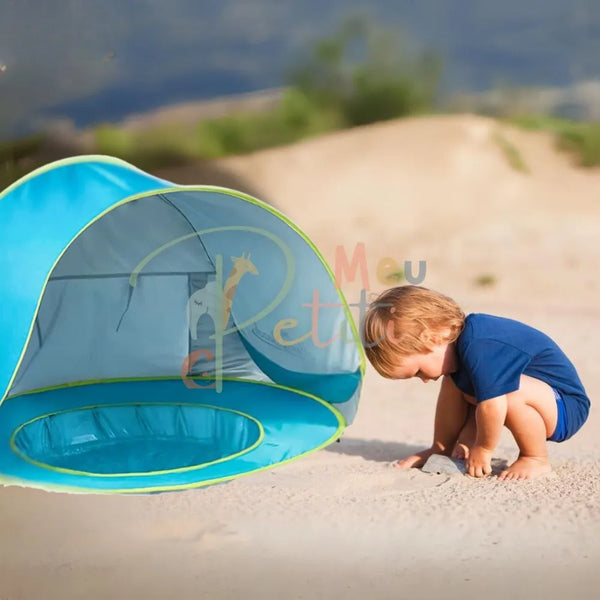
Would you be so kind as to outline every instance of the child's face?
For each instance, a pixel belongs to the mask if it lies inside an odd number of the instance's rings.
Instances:
[[[394,379],[405,379],[413,377],[419,377],[422,381],[426,383],[431,380],[437,380],[440,376],[449,374],[457,370],[457,360],[454,342],[449,344],[437,344],[431,352],[411,355],[404,357],[399,361],[394,373]]]

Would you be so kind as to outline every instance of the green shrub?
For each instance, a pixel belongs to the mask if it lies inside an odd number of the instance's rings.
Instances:
[[[558,148],[572,154],[580,166],[591,167],[600,165],[600,122],[580,122],[544,115],[523,115],[509,119],[509,122],[524,129],[548,131],[554,134]]]
[[[500,133],[496,131],[492,138],[501,150],[508,164],[514,169],[523,173],[529,173],[530,170],[521,153],[517,147]]]
[[[188,162],[194,158],[195,152],[190,141],[190,136],[181,128],[165,127],[155,128],[139,131],[131,131],[109,125],[100,125],[94,131],[96,152],[117,157],[132,163],[141,168],[150,170],[161,167],[172,166]]]
[[[290,89],[285,92],[280,105],[271,112],[259,113],[240,113],[216,119],[203,121],[198,126],[199,143],[197,149],[198,156],[202,158],[216,158],[233,154],[240,154],[289,143],[324,132],[340,128],[343,124],[337,113],[333,110],[316,105],[313,99],[297,89]]]
[[[432,108],[441,72],[442,62],[439,56],[429,52],[417,56],[406,49],[397,35],[377,27],[363,19],[355,18],[345,22],[333,36],[320,40],[305,63],[292,71],[291,78],[292,86],[303,93],[319,107],[339,112],[339,121],[349,126],[361,125],[422,112]]]
[[[95,152],[119,157],[145,170],[180,164],[197,159],[208,159],[249,152],[268,147],[290,143],[329,131],[422,112],[432,108],[441,68],[441,60],[433,54],[412,55],[400,44],[398,36],[376,27],[363,19],[355,18],[347,21],[331,36],[317,41],[306,63],[293,70],[290,87],[285,91],[278,106],[267,112],[240,113],[203,121],[193,127],[171,126],[135,131],[107,124],[94,128]],[[36,141],[32,138],[0,147],[0,182],[11,182],[23,173],[23,158],[36,150]]]
[[[131,134],[125,130],[111,125],[99,125],[94,130],[94,140],[97,153],[110,155],[125,159],[132,153],[134,146]]]
[[[493,286],[497,283],[497,279],[495,275],[487,273],[481,274],[474,279],[475,285],[482,287],[489,287]]]
[[[280,127],[285,133],[284,137],[286,142],[290,142],[325,132],[343,128],[345,124],[341,114],[333,108],[319,105],[314,99],[299,89],[293,87],[286,90],[276,115]]]
[[[29,172],[32,169],[20,166],[10,161],[7,161],[0,163],[0,193],[12,184]]]
[[[388,274],[386,278],[387,279],[394,283],[398,283],[404,279],[405,275],[404,270],[398,270],[400,271],[393,272]]]
[[[562,132],[559,137],[559,148],[567,151],[575,155],[580,166],[587,167],[600,166],[600,123],[596,122],[594,123],[577,123],[572,127]]]
[[[26,174],[40,165],[37,155],[44,141],[44,135],[35,135],[13,140],[0,141],[0,192]]]

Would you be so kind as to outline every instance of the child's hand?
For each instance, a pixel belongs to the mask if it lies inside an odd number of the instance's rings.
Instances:
[[[491,474],[492,471],[491,466],[491,452],[480,446],[475,445],[471,449],[466,465],[468,474],[473,477],[482,477]]]

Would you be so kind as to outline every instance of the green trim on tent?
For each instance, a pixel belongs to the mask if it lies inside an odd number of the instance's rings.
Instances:
[[[167,381],[182,380],[181,376],[157,376],[153,377],[133,377],[78,381],[74,382],[30,390],[10,396],[6,399],[8,401],[16,399],[22,396],[31,395],[54,390],[97,384],[104,384],[141,381]],[[271,382],[261,381],[230,376],[224,376],[222,381],[234,381],[244,383],[267,386],[305,396],[322,404],[328,408],[333,408],[332,404],[308,392],[279,384]],[[199,375],[190,375],[185,378],[193,380],[214,381],[216,377]],[[345,426],[347,425],[344,416],[336,409],[334,409]]]
[[[110,473],[98,473],[53,466],[33,459],[19,450],[16,444],[16,437],[23,428],[36,421],[46,418],[78,411],[91,410],[95,408],[101,408],[107,405],[98,405],[84,406],[40,415],[20,425],[12,434],[9,442],[12,450],[22,459],[40,468],[55,472],[101,478],[144,476],[160,475],[198,470],[205,467],[234,459],[247,453],[259,446],[264,439],[264,429],[261,423],[252,416],[240,411],[206,404],[198,404],[175,402],[132,402],[128,403],[111,404],[110,407],[137,406],[186,406],[208,408],[236,414],[244,417],[256,424],[259,431],[259,437],[252,445],[236,453],[211,461],[187,467],[144,472]]]
[[[132,164],[118,158],[106,155],[85,155],[61,159],[42,166],[23,176],[3,190],[0,194],[0,201],[9,193],[14,189],[29,180],[49,171],[68,165],[89,162],[100,162],[128,168],[147,175],[151,175]]]

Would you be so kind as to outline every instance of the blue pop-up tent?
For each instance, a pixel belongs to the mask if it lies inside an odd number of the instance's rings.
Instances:
[[[347,305],[326,262],[306,235],[272,206],[230,189],[202,186],[179,186],[147,174],[123,161],[103,156],[83,156],[55,162],[31,173],[0,194],[0,482],[62,490],[121,493],[166,491],[207,485],[280,464],[320,448],[336,439],[356,413],[364,367],[362,346]]]

